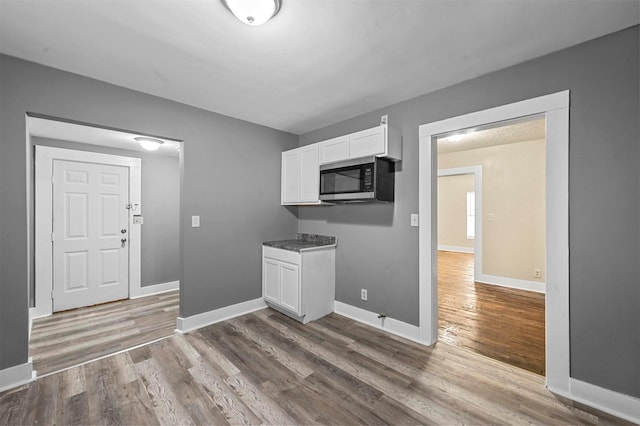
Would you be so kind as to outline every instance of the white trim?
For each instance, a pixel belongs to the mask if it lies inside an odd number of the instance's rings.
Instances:
[[[155,295],[177,290],[179,289],[180,281],[174,281],[152,285],[146,286],[142,286],[141,289],[140,294],[136,296],[130,296],[131,299],[133,299]]]
[[[531,291],[545,294],[545,284],[542,282],[537,282],[518,279],[507,277],[498,276],[486,274],[481,274],[474,277],[474,281],[486,284]]]
[[[53,262],[50,237],[52,232],[52,189],[51,180],[54,160],[63,160],[115,165],[128,167],[130,184],[129,199],[131,203],[138,204],[135,214],[142,214],[141,195],[141,159],[136,158],[58,148],[42,146],[36,146],[35,160],[35,292],[33,318],[51,315],[53,311],[51,294],[52,290],[52,266]],[[133,215],[129,213],[129,296],[141,295],[141,225],[133,225]]]
[[[419,229],[419,293],[420,341],[430,345],[436,342],[438,334],[437,285],[437,212],[436,185],[437,157],[435,137],[441,134],[457,130],[524,117],[544,114],[546,121],[546,186],[547,190],[546,215],[546,266],[547,270],[546,299],[546,376],[547,386],[551,391],[569,395],[570,364],[569,311],[568,174],[569,117],[569,90],[560,92],[419,126],[419,213],[422,220]]]
[[[30,356],[26,363],[21,364],[1,370],[0,371],[0,392],[10,389],[32,382],[36,380],[36,373],[33,369],[32,359]]]
[[[334,312],[341,315],[376,328],[421,344],[425,344],[421,340],[419,327],[388,317],[382,318],[378,318],[378,314],[341,302],[335,300],[335,305]]]
[[[466,247],[451,246],[443,245],[438,245],[438,250],[440,251],[444,251],[455,252],[473,254],[474,252],[474,248]]]
[[[546,117],[546,267],[546,366],[546,383],[550,390],[562,391],[568,389],[570,376],[569,279],[569,174],[568,170],[569,160],[569,92],[563,92],[566,97],[566,108],[547,112]]]
[[[437,170],[437,177],[451,176],[472,174],[474,178],[475,206],[475,230],[474,247],[472,251],[474,254],[474,276],[482,275],[483,259],[483,176],[481,164],[474,166],[469,166]]]
[[[562,395],[576,401],[634,423],[640,424],[640,399],[635,397],[610,390],[591,384],[576,379],[570,378],[570,391],[569,395]]]
[[[433,135],[438,135],[462,129],[467,122],[472,121],[479,124],[470,126],[475,127],[492,123],[498,123],[502,121],[525,117],[562,109],[569,107],[569,90],[563,91],[526,100],[471,113],[419,126],[419,139],[429,138]]]
[[[25,189],[26,205],[27,229],[26,236],[27,250],[26,254],[28,261],[26,265],[27,289],[27,296],[26,305],[31,310],[31,300],[36,301],[33,294],[35,291],[35,282],[33,290],[31,287],[32,279],[35,269],[32,272],[32,250],[34,247],[32,240],[33,236],[32,221],[35,221],[35,212],[32,211],[32,204],[34,203],[35,191],[32,193],[30,189],[34,166],[32,156],[32,150],[31,135],[29,131],[28,117],[25,113],[25,133],[26,137],[25,144],[26,154],[25,158],[26,164],[26,185]],[[31,320],[31,311],[29,311],[29,317]]]
[[[177,317],[176,331],[182,333],[190,331],[223,321],[266,308],[268,308],[262,297],[255,299],[243,302],[233,305],[183,318],[184,317]]]

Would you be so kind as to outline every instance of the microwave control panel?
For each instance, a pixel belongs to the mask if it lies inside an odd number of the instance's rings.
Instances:
[[[364,176],[363,181],[363,186],[362,190],[365,192],[371,192],[374,190],[373,179],[373,165],[369,165],[369,166],[364,167],[363,172]]]

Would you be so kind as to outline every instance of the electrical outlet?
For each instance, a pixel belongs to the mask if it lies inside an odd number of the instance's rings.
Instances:
[[[368,296],[367,289],[361,289],[361,300],[367,301],[368,300]]]
[[[534,278],[541,278],[541,269],[534,269]]]

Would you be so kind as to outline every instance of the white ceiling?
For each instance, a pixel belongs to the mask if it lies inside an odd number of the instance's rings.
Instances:
[[[506,122],[477,129],[467,129],[463,131],[441,136],[437,138],[437,146],[438,154],[443,154],[482,148],[499,145],[545,139],[546,135],[546,123],[544,117],[534,117],[529,119]],[[455,138],[459,135],[462,138]]]
[[[299,134],[349,118],[640,23],[640,0],[284,0],[279,14],[264,26],[252,27],[239,22],[218,0],[0,0],[0,52],[234,117]]]

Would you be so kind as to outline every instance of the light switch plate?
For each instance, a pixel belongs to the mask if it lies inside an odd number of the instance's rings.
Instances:
[[[418,227],[419,225],[419,214],[411,214],[410,218],[410,222],[412,227]]]
[[[192,216],[192,226],[193,228],[200,227],[200,217],[198,216]]]
[[[133,218],[133,224],[137,224],[139,225],[143,224],[144,220],[143,221],[143,216],[139,215],[134,215]]]

